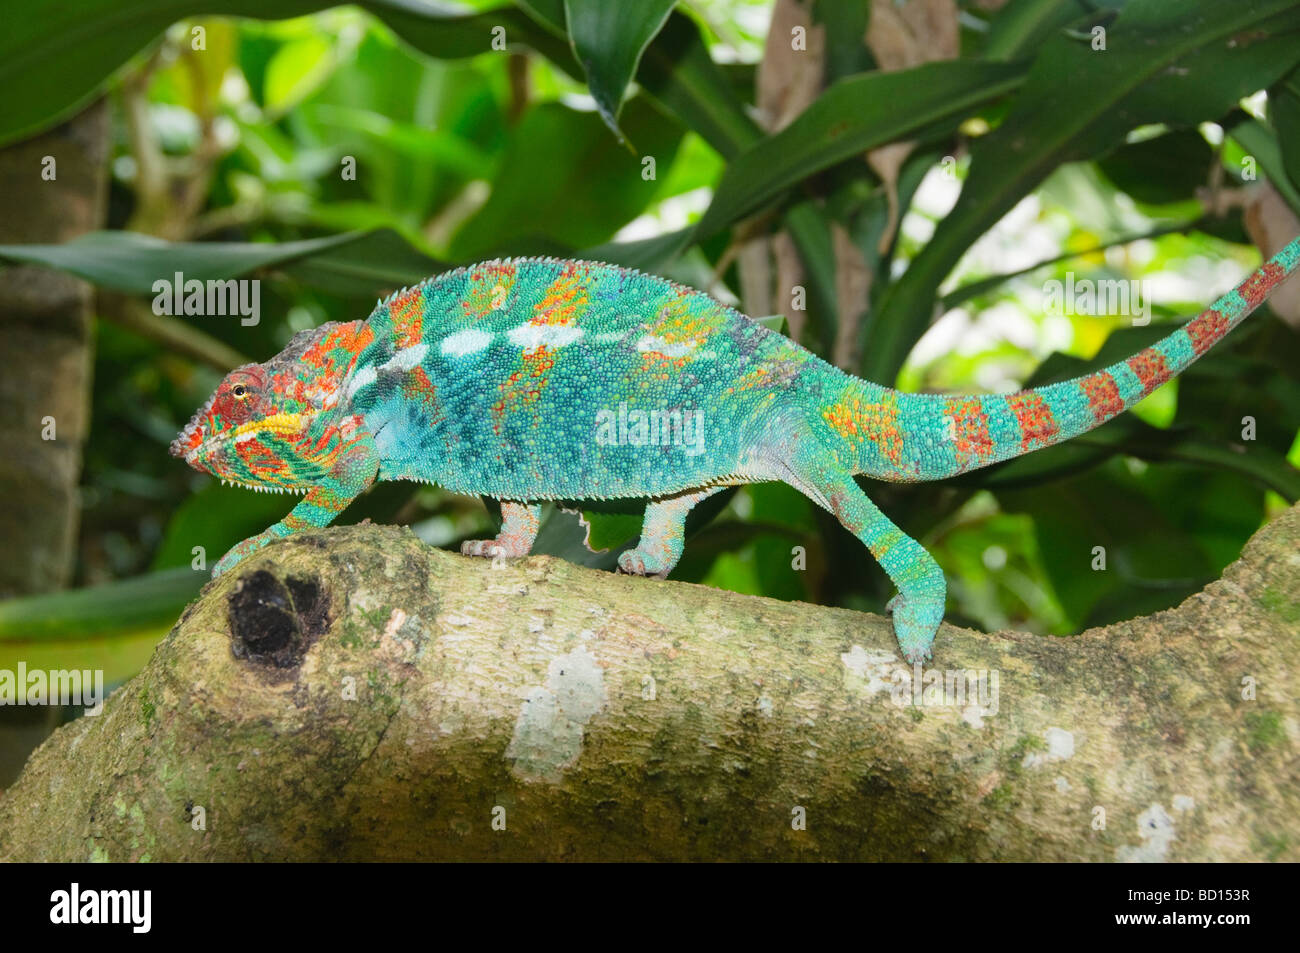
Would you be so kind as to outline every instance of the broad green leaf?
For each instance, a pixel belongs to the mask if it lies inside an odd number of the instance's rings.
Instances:
[[[316,34],[310,34],[284,44],[269,61],[265,78],[265,106],[274,115],[281,115],[294,107],[325,81],[334,65],[333,46],[326,37]]]
[[[1141,203],[1164,204],[1195,197],[1195,190],[1208,184],[1210,170],[1215,161],[1214,152],[1201,134],[1194,128],[1173,131],[1153,138],[1122,146],[1098,161],[1097,166],[1109,181]]]
[[[761,138],[762,132],[746,112],[730,74],[714,62],[695,22],[679,11],[674,11],[642,55],[636,78],[642,89],[662,104],[688,128],[697,133],[726,158]],[[517,0],[519,5],[530,13],[535,21],[558,36],[565,36],[564,0]]]
[[[239,487],[230,487],[213,480],[207,486],[187,498],[175,511],[169,520],[161,543],[153,561],[152,568],[157,571],[181,567],[190,568],[193,564],[195,547],[203,547],[205,565],[209,568],[236,543],[258,533],[287,514],[299,498],[291,495],[258,493]]]
[[[544,240],[570,249],[604,242],[654,198],[657,182],[644,178],[642,161],[620,146],[610,135],[597,114],[580,112],[557,103],[548,103],[529,110],[513,132],[485,205],[452,237],[451,254],[459,260],[475,260],[498,253],[516,252],[523,240]],[[667,168],[679,143],[682,130],[639,97],[624,110],[624,130]]]
[[[28,671],[101,671],[106,691],[134,676],[145,666],[158,644],[167,634],[187,599],[182,597],[167,617],[154,625],[120,631],[100,637],[47,639],[33,642],[0,640],[0,670],[15,672],[21,662]],[[21,684],[18,691],[25,693]]]
[[[643,90],[662,104],[688,128],[700,135],[724,157],[730,158],[762,137],[762,132],[746,111],[727,72],[713,61],[694,21],[680,12],[674,12],[644,54],[636,78]]]
[[[418,253],[391,232],[351,232],[324,238],[280,243],[172,242],[133,232],[107,231],[91,233],[60,245],[0,245],[0,261],[43,265],[66,271],[102,287],[140,295],[154,295],[153,285],[160,280],[171,282],[178,271],[187,279],[214,280],[243,276],[260,269],[278,268],[336,291],[369,294],[410,284],[447,267]]]
[[[937,288],[968,247],[1062,163],[1093,157],[1121,142],[1128,131],[1147,122],[1186,126],[1222,116],[1242,97],[1270,84],[1300,59],[1300,4],[1293,0],[1265,0],[1227,4],[1217,0],[1193,0],[1173,4],[1155,0],[1131,0],[1106,33],[1106,50],[1093,50],[1090,40],[1056,35],[1043,44],[1012,111],[1000,127],[973,143],[971,169],[958,201],[920,255],[877,303],[869,320],[863,375],[891,384],[911,348],[932,321]]]
[[[26,91],[20,96],[10,96],[0,117],[0,144],[23,138],[62,120],[90,100],[108,77],[176,21],[200,14],[280,19],[308,14],[337,5],[331,0],[136,0],[125,4],[118,0],[33,0],[10,12],[0,39],[0,89]],[[537,26],[532,19],[509,6],[477,14],[429,0],[359,0],[357,5],[371,12],[413,47],[436,58],[461,58],[491,51],[495,27],[503,30],[507,44],[521,44],[538,50],[560,68],[578,72],[566,43]]]
[[[1281,150],[1281,163],[1293,188],[1300,189],[1300,68],[1290,73],[1269,90],[1269,113]]]
[[[701,238],[719,230],[766,204],[820,170],[889,142],[917,136],[941,124],[952,126],[983,105],[1015,89],[1024,78],[1023,66],[959,60],[928,64],[905,71],[870,73],[838,81],[783,130],[757,143],[730,162],[711,204],[698,225]]]
[[[606,124],[621,137],[618,121],[626,90],[649,43],[663,26],[676,0],[638,0],[628,3],[611,3],[606,0],[565,0],[564,4],[568,31],[576,57],[586,73],[589,89]]]
[[[25,642],[73,641],[128,634],[159,626],[169,626],[210,577],[208,573],[194,570],[187,566],[88,588],[26,597],[0,602],[0,643]]]
[[[135,294],[152,295],[154,283],[160,280],[171,282],[176,271],[182,273],[186,279],[224,279],[246,274],[252,270],[282,264],[358,241],[363,235],[350,233],[323,238],[281,243],[173,242],[134,232],[102,231],[90,233],[63,244],[0,245],[0,261],[44,265],[72,273],[99,286]]]
[[[1055,33],[1092,12],[1093,4],[1070,0],[1010,0],[996,15],[991,22],[983,54],[986,59],[997,61],[1007,61],[1034,54],[1038,46]],[[1096,5],[1103,7],[1119,7],[1120,1]]]
[[[1243,113],[1237,113],[1225,126],[1228,135],[1240,145],[1295,212],[1300,216],[1300,187],[1292,183],[1286,171],[1278,138],[1260,121]]]

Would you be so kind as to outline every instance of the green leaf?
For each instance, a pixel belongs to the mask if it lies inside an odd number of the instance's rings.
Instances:
[[[1121,147],[1096,163],[1102,174],[1116,186],[1140,202],[1151,204],[1164,204],[1195,197],[1196,188],[1208,185],[1210,169],[1216,160],[1214,152],[1201,134],[1196,129],[1182,129]]]
[[[356,233],[285,243],[172,242],[139,233],[122,231],[101,231],[86,234],[63,244],[0,245],[0,260],[12,263],[41,264],[72,273],[99,286],[136,294],[153,294],[153,285],[158,279],[171,281],[175,272],[200,280],[229,278],[357,241],[362,236]]]
[[[1293,188],[1300,189],[1300,70],[1295,70],[1272,87],[1268,93],[1269,114],[1281,148],[1281,164],[1286,173]]]
[[[605,242],[621,226],[646,207],[656,194],[656,181],[643,178],[641,161],[612,139],[597,114],[579,112],[556,102],[530,109],[512,133],[486,204],[456,232],[451,243],[451,255],[459,260],[477,260],[503,250],[517,251],[521,242],[542,239],[570,249]],[[665,169],[673,159],[682,131],[639,97],[624,110],[624,126],[630,136],[641,142]]]
[[[762,137],[762,131],[746,111],[727,73],[713,61],[694,21],[679,12],[674,12],[656,38],[646,50],[636,77],[643,90],[658,101],[685,125],[703,138],[724,157],[730,158]]]
[[[1186,126],[1222,116],[1242,97],[1270,84],[1293,66],[1299,54],[1300,6],[1293,0],[1260,0],[1226,5],[1219,0],[1194,0],[1173,4],[1157,0],[1131,0],[1106,35],[1106,50],[1093,50],[1089,41],[1057,35],[1043,44],[1012,111],[999,128],[973,143],[970,173],[957,202],[920,255],[878,301],[869,320],[862,372],[869,378],[891,384],[914,344],[933,320],[937,288],[965,252],[986,231],[1062,163],[1094,157],[1121,142],[1128,131],[1147,122]]]
[[[200,14],[279,19],[304,15],[337,5],[331,0],[136,0],[125,5],[119,0],[33,0],[10,12],[0,37],[0,88],[26,91],[20,96],[10,96],[0,117],[0,144],[27,137],[67,117],[90,100],[108,77],[177,20]],[[578,68],[566,43],[535,24],[528,16],[510,7],[476,13],[426,0],[358,0],[358,5],[371,12],[416,49],[438,58],[463,58],[490,51],[495,27],[504,28],[506,42],[535,48],[562,69],[576,74]]]
[[[1076,0],[1065,2],[1058,0],[1012,0],[1000,10],[990,24],[989,34],[983,53],[986,60],[1007,61],[1033,54],[1037,47],[1058,31],[1087,15],[1087,7]],[[1101,6],[1118,6],[1117,2]]]
[[[569,34],[576,56],[586,73],[588,85],[606,124],[621,138],[618,120],[626,90],[649,43],[664,25],[676,0],[639,0],[629,3],[611,3],[606,0],[565,0],[564,5]]]
[[[90,233],[63,244],[0,245],[0,262],[46,265],[73,274],[99,286],[140,295],[153,295],[155,281],[171,281],[177,271],[186,279],[213,280],[237,277],[260,269],[280,267],[299,276],[313,278],[334,289],[377,294],[379,290],[411,283],[445,268],[431,259],[420,257],[391,232],[351,232],[323,238],[281,243],[171,242],[131,231],[105,231]],[[402,261],[420,264],[400,268]],[[394,253],[406,248],[405,257]]]
[[[1023,79],[1023,66],[960,60],[928,64],[904,71],[868,73],[836,82],[782,131],[762,140],[731,161],[698,228],[700,237],[708,236],[777,198],[815,173],[872,148],[929,131],[937,125],[953,126],[983,105],[1015,89]]]
[[[285,43],[271,58],[266,70],[264,99],[266,108],[276,115],[281,115],[294,107],[327,80],[334,63],[332,44],[323,35],[310,34]]]
[[[641,87],[690,129],[696,132],[725,157],[729,157],[762,137],[762,131],[747,113],[736,93],[736,86],[729,72],[714,62],[695,22],[679,11],[674,11],[643,54],[636,78]],[[557,35],[565,36],[564,0],[516,0],[537,22]]]
[[[209,573],[192,570],[187,566],[89,588],[27,597],[0,602],[0,642],[79,640],[131,633],[153,627],[170,625],[188,601],[195,597],[209,577]]]
[[[1237,113],[1224,127],[1229,136],[1238,143],[1255,162],[1263,173],[1296,213],[1300,216],[1300,187],[1292,183],[1286,171],[1278,138],[1260,121],[1243,113]]]

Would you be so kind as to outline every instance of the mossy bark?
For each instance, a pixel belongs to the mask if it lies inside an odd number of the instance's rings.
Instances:
[[[885,618],[592,571],[544,556],[494,564],[427,548],[405,529],[364,525],[306,534],[264,550],[204,589],[140,675],[108,699],[103,713],[62,727],[33,756],[18,783],[0,799],[0,860],[611,859],[1300,860],[1300,704],[1289,674],[1300,658],[1300,507],[1264,527],[1220,580],[1176,609],[1065,639],[942,628],[935,649],[935,669],[995,673],[996,698],[896,697],[896,679],[907,676]]]

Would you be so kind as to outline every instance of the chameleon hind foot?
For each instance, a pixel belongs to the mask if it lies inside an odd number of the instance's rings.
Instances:
[[[905,659],[911,664],[930,660],[935,637],[943,616],[944,601],[941,597],[937,600],[907,595],[901,592],[889,600],[885,607],[886,612],[891,614],[895,635]]]
[[[502,524],[500,532],[494,539],[464,540],[460,547],[462,555],[477,557],[493,558],[497,557],[514,558],[528,555],[536,538],[540,522],[540,504],[529,505],[503,501],[501,505],[502,515]]]
[[[663,578],[670,572],[677,560],[671,559],[667,549],[662,547],[657,552],[644,550],[640,546],[622,552],[618,558],[618,568],[626,574]]]
[[[931,555],[915,540],[901,530],[872,502],[848,473],[832,458],[814,456],[797,470],[790,469],[791,483],[832,514],[866,546],[899,590],[886,606],[886,611],[891,612],[894,630],[902,655],[912,664],[930,659],[932,646],[945,609],[946,584],[942,571]]]

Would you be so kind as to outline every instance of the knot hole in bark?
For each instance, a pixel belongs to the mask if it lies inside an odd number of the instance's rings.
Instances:
[[[236,657],[265,666],[281,669],[297,668],[310,647],[328,627],[329,598],[316,579],[289,578],[283,581],[263,568],[243,577],[229,598],[228,610],[229,626],[232,637],[232,652]]]

